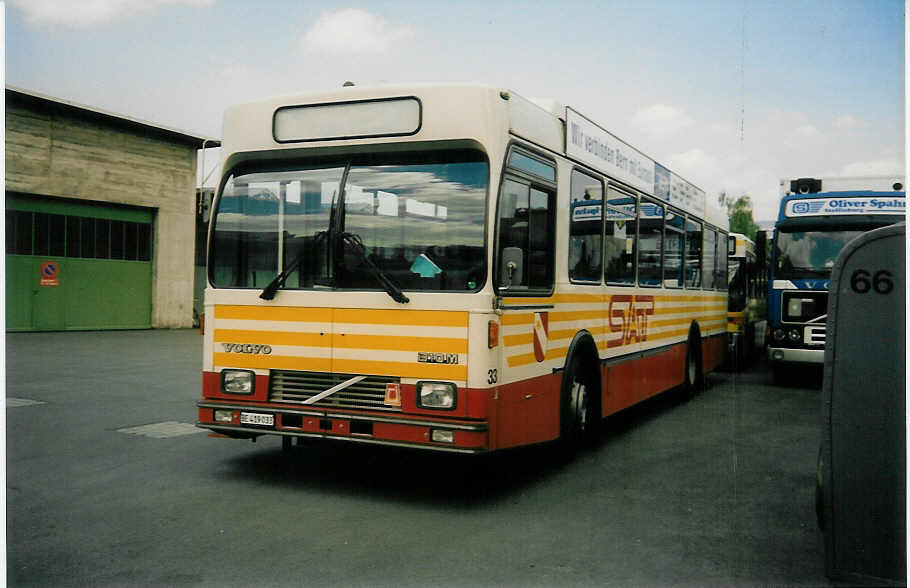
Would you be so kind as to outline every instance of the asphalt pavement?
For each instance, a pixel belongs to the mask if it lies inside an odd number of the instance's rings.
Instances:
[[[13,586],[824,586],[824,539],[814,519],[815,466],[821,431],[819,382],[811,377],[778,387],[761,363],[744,372],[711,374],[707,389],[688,402],[671,392],[609,419],[595,444],[568,462],[550,447],[525,448],[480,459],[341,444],[304,445],[284,454],[279,438],[261,438],[257,443],[212,438],[193,426],[200,389],[201,338],[197,330],[6,334],[7,451],[7,576]]]

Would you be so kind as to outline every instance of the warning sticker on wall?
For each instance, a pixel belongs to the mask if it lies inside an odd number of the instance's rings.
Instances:
[[[59,276],[58,278],[59,267],[55,261],[46,261],[42,263],[40,270],[40,286],[59,286]]]

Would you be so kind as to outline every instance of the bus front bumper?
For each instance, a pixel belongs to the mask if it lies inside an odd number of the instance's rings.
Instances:
[[[320,410],[304,410],[274,406],[267,407],[214,401],[202,401],[197,404],[200,416],[195,426],[210,430],[216,436],[251,439],[263,435],[332,440],[460,453],[481,453],[489,451],[489,429],[486,421],[455,421],[391,415],[376,415],[353,412],[339,412]],[[225,416],[230,415],[230,421],[218,421],[215,412]]]
[[[768,358],[772,363],[783,362],[824,364],[824,349],[779,348],[768,346]]]

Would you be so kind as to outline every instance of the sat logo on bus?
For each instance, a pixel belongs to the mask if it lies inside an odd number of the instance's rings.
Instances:
[[[647,341],[648,316],[654,314],[655,308],[653,295],[616,295],[611,298],[608,310],[610,331],[614,333],[621,333],[621,338],[608,340],[608,347],[616,347],[634,342]]]

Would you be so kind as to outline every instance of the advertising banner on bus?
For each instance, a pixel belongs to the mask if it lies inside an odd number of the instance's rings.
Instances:
[[[567,133],[566,149],[567,155],[585,163],[649,194],[653,193],[655,186],[655,162],[637,150],[587,119],[567,106],[566,111]]]
[[[575,111],[567,107],[566,112],[567,133],[566,150],[567,155],[660,199],[689,212],[702,216],[705,212],[705,192],[648,157]]]
[[[905,214],[906,210],[905,198],[895,197],[875,197],[859,198],[855,197],[831,197],[793,200],[787,203],[785,209],[785,216],[791,218],[833,215],[878,214],[883,215]]]

